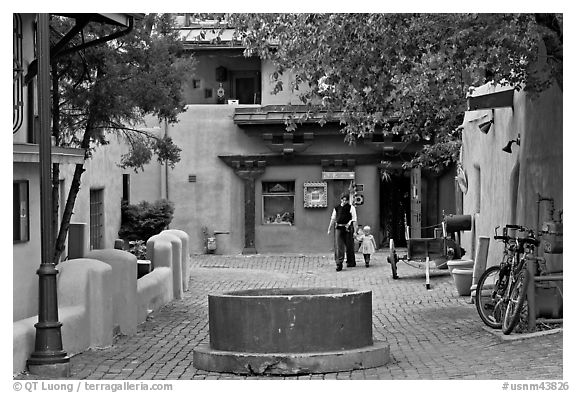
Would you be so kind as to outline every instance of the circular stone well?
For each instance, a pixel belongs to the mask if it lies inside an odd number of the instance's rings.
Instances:
[[[385,364],[389,358],[389,345],[372,340],[372,291],[360,291],[344,288],[276,288],[271,289],[258,289],[230,292],[220,295],[209,295],[209,317],[210,345],[199,345],[194,351],[194,367],[204,370],[242,374],[298,374],[331,372],[376,367]]]

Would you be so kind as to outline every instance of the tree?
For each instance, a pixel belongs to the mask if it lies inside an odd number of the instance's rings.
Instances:
[[[52,96],[53,136],[58,146],[78,147],[86,150],[85,158],[89,159],[96,148],[109,142],[110,137],[115,136],[128,143],[130,152],[123,156],[120,166],[137,170],[150,161],[154,152],[159,161],[173,167],[180,158],[180,150],[169,137],[156,135],[139,129],[145,116],[152,115],[165,122],[172,123],[177,122],[177,115],[185,110],[181,88],[184,81],[190,77],[194,64],[192,57],[184,55],[182,44],[177,35],[170,15],[150,14],[135,22],[133,31],[122,37],[52,60]],[[80,187],[84,164],[76,164],[55,246],[54,259],[56,264],[63,251],[76,198]],[[89,24],[84,29],[76,44],[110,34],[111,26],[99,24]],[[51,27],[54,41],[58,41],[72,26],[67,18],[52,16]],[[59,165],[55,164],[53,168],[53,179],[54,211],[53,225],[57,227]]]
[[[351,143],[378,128],[386,134],[398,134],[407,142],[424,141],[424,147],[409,164],[439,171],[457,161],[461,138],[460,130],[469,89],[490,81],[533,92],[545,90],[555,79],[562,88],[562,16],[547,14],[277,14],[230,14],[228,23],[236,28],[236,37],[246,46],[245,55],[257,55],[275,64],[276,92],[284,89],[281,76],[287,71],[295,75],[290,89],[299,92],[300,99],[314,112],[322,111],[328,118],[334,110],[340,112],[346,139]],[[544,39],[548,52],[547,70],[536,69],[540,44]]]

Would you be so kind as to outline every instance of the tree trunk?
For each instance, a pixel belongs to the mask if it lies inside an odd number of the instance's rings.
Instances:
[[[59,219],[58,215],[59,209],[59,192],[60,194],[59,185],[60,168],[58,163],[53,163],[52,166],[52,228],[53,234],[58,233],[58,229]],[[59,257],[54,259],[54,263],[57,263],[59,261]]]
[[[71,218],[77,195],[80,189],[81,180],[81,176],[85,170],[84,168],[84,164],[76,164],[76,165],[73,177],[65,207],[55,247],[55,254],[54,259],[55,263],[58,263],[62,254],[70,225]]]
[[[56,265],[59,261],[64,249],[64,245],[67,237],[73,210],[80,187],[81,183],[81,177],[85,170],[84,167],[84,163],[80,164],[76,164],[74,173],[63,214],[62,220],[55,245],[54,260]],[[86,149],[85,158],[86,160],[88,157],[87,149],[89,149],[92,130],[91,122],[89,122],[84,132],[84,135],[81,144],[81,148]]]
[[[52,98],[51,102],[52,106],[52,130],[51,134],[55,141],[55,146],[60,146],[60,112],[59,108],[60,98],[60,94],[58,86],[59,80],[58,67],[56,62],[51,64]],[[59,227],[59,210],[60,190],[59,185],[60,171],[60,167],[58,163],[52,163],[52,233],[54,234],[58,233]],[[60,259],[61,253],[54,253],[54,263],[57,264]],[[54,244],[55,250],[56,248],[57,240]]]

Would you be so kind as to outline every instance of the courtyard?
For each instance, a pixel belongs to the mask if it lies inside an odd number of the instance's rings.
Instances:
[[[563,380],[563,332],[527,338],[515,336],[513,340],[503,340],[499,333],[488,331],[480,320],[473,305],[466,296],[459,296],[448,272],[440,270],[431,273],[431,289],[425,289],[425,271],[399,262],[399,280],[393,280],[390,267],[386,260],[386,253],[378,252],[373,256],[374,261],[368,269],[361,264],[336,273],[332,255],[258,255],[246,256],[192,255],[190,289],[181,300],[175,300],[150,315],[133,336],[119,336],[110,348],[88,350],[71,358],[71,379],[122,380],[204,380],[280,379],[412,380]],[[384,367],[335,373],[289,376],[247,376],[198,370],[193,367],[192,358],[194,348],[209,341],[208,318],[208,295],[244,289],[291,287],[339,287],[371,290],[373,302],[373,338],[390,344],[390,360]]]

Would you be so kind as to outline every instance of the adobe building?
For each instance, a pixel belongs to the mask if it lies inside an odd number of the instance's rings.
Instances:
[[[562,244],[563,176],[563,96],[561,87],[554,83],[551,87],[538,95],[490,84],[479,86],[468,99],[468,110],[465,114],[461,157],[462,175],[465,180],[463,207],[464,214],[474,215],[475,226],[472,231],[463,234],[462,241],[465,248],[474,250],[479,235],[491,238],[488,259],[488,266],[499,264],[502,254],[502,243],[493,241],[495,227],[500,226],[499,233],[506,224],[515,224],[541,231],[545,223],[555,223],[551,237]],[[539,255],[546,258],[550,272],[563,272],[563,255],[561,248],[552,253],[547,252],[544,244],[538,249]]]
[[[13,193],[13,321],[33,316],[38,313],[38,268],[41,262],[41,222],[39,138],[38,87],[40,76],[34,73],[32,65],[37,54],[35,25],[37,14],[14,13],[13,18],[13,49],[14,67],[13,90],[13,165],[12,169]],[[113,248],[120,226],[120,210],[121,200],[127,197],[123,185],[129,173],[117,166],[122,154],[127,153],[127,147],[119,143],[113,143],[98,148],[91,159],[85,161],[85,152],[81,149],[51,146],[51,162],[60,164],[58,216],[61,220],[75,165],[85,162],[86,171],[83,175],[81,188],[77,197],[72,220],[72,227],[68,237],[76,235],[75,239],[84,243],[85,247],[91,249]],[[120,25],[119,29],[126,29],[124,22],[127,16],[123,14],[83,14],[78,16],[94,21]],[[69,253],[68,243],[62,258],[66,258]],[[74,19],[74,14],[68,16]]]
[[[405,218],[414,237],[433,237],[433,227],[441,222],[442,214],[458,213],[457,206],[461,206],[461,193],[454,182],[455,170],[449,170],[439,176],[418,170],[406,170],[402,167],[421,146],[405,144],[399,139],[383,136],[382,130],[351,145],[345,142],[337,116],[322,126],[318,123],[319,117],[307,117],[305,109],[294,94],[285,90],[273,95],[274,84],[269,80],[274,68],[270,62],[243,55],[244,47],[230,45],[231,31],[224,31],[221,42],[214,44],[209,37],[200,40],[199,31],[207,25],[190,23],[181,15],[181,34],[186,40],[186,46],[198,61],[195,74],[184,88],[188,103],[186,112],[180,115],[178,124],[168,125],[149,122],[146,126],[168,135],[182,148],[181,160],[173,169],[154,164],[147,165],[143,173],[130,175],[130,195],[133,202],[167,198],[175,203],[173,226],[185,230],[191,238],[191,252],[205,253],[203,229],[226,233],[217,235],[217,254],[331,252],[334,239],[326,234],[332,208],[339,202],[339,194],[350,190],[356,203],[359,225],[370,225],[379,246],[386,246],[391,237],[399,247],[405,244]],[[289,133],[285,128],[288,117],[292,117],[298,127]],[[284,86],[288,86],[291,76],[284,75]],[[385,180],[381,173],[386,169],[391,176]]]

